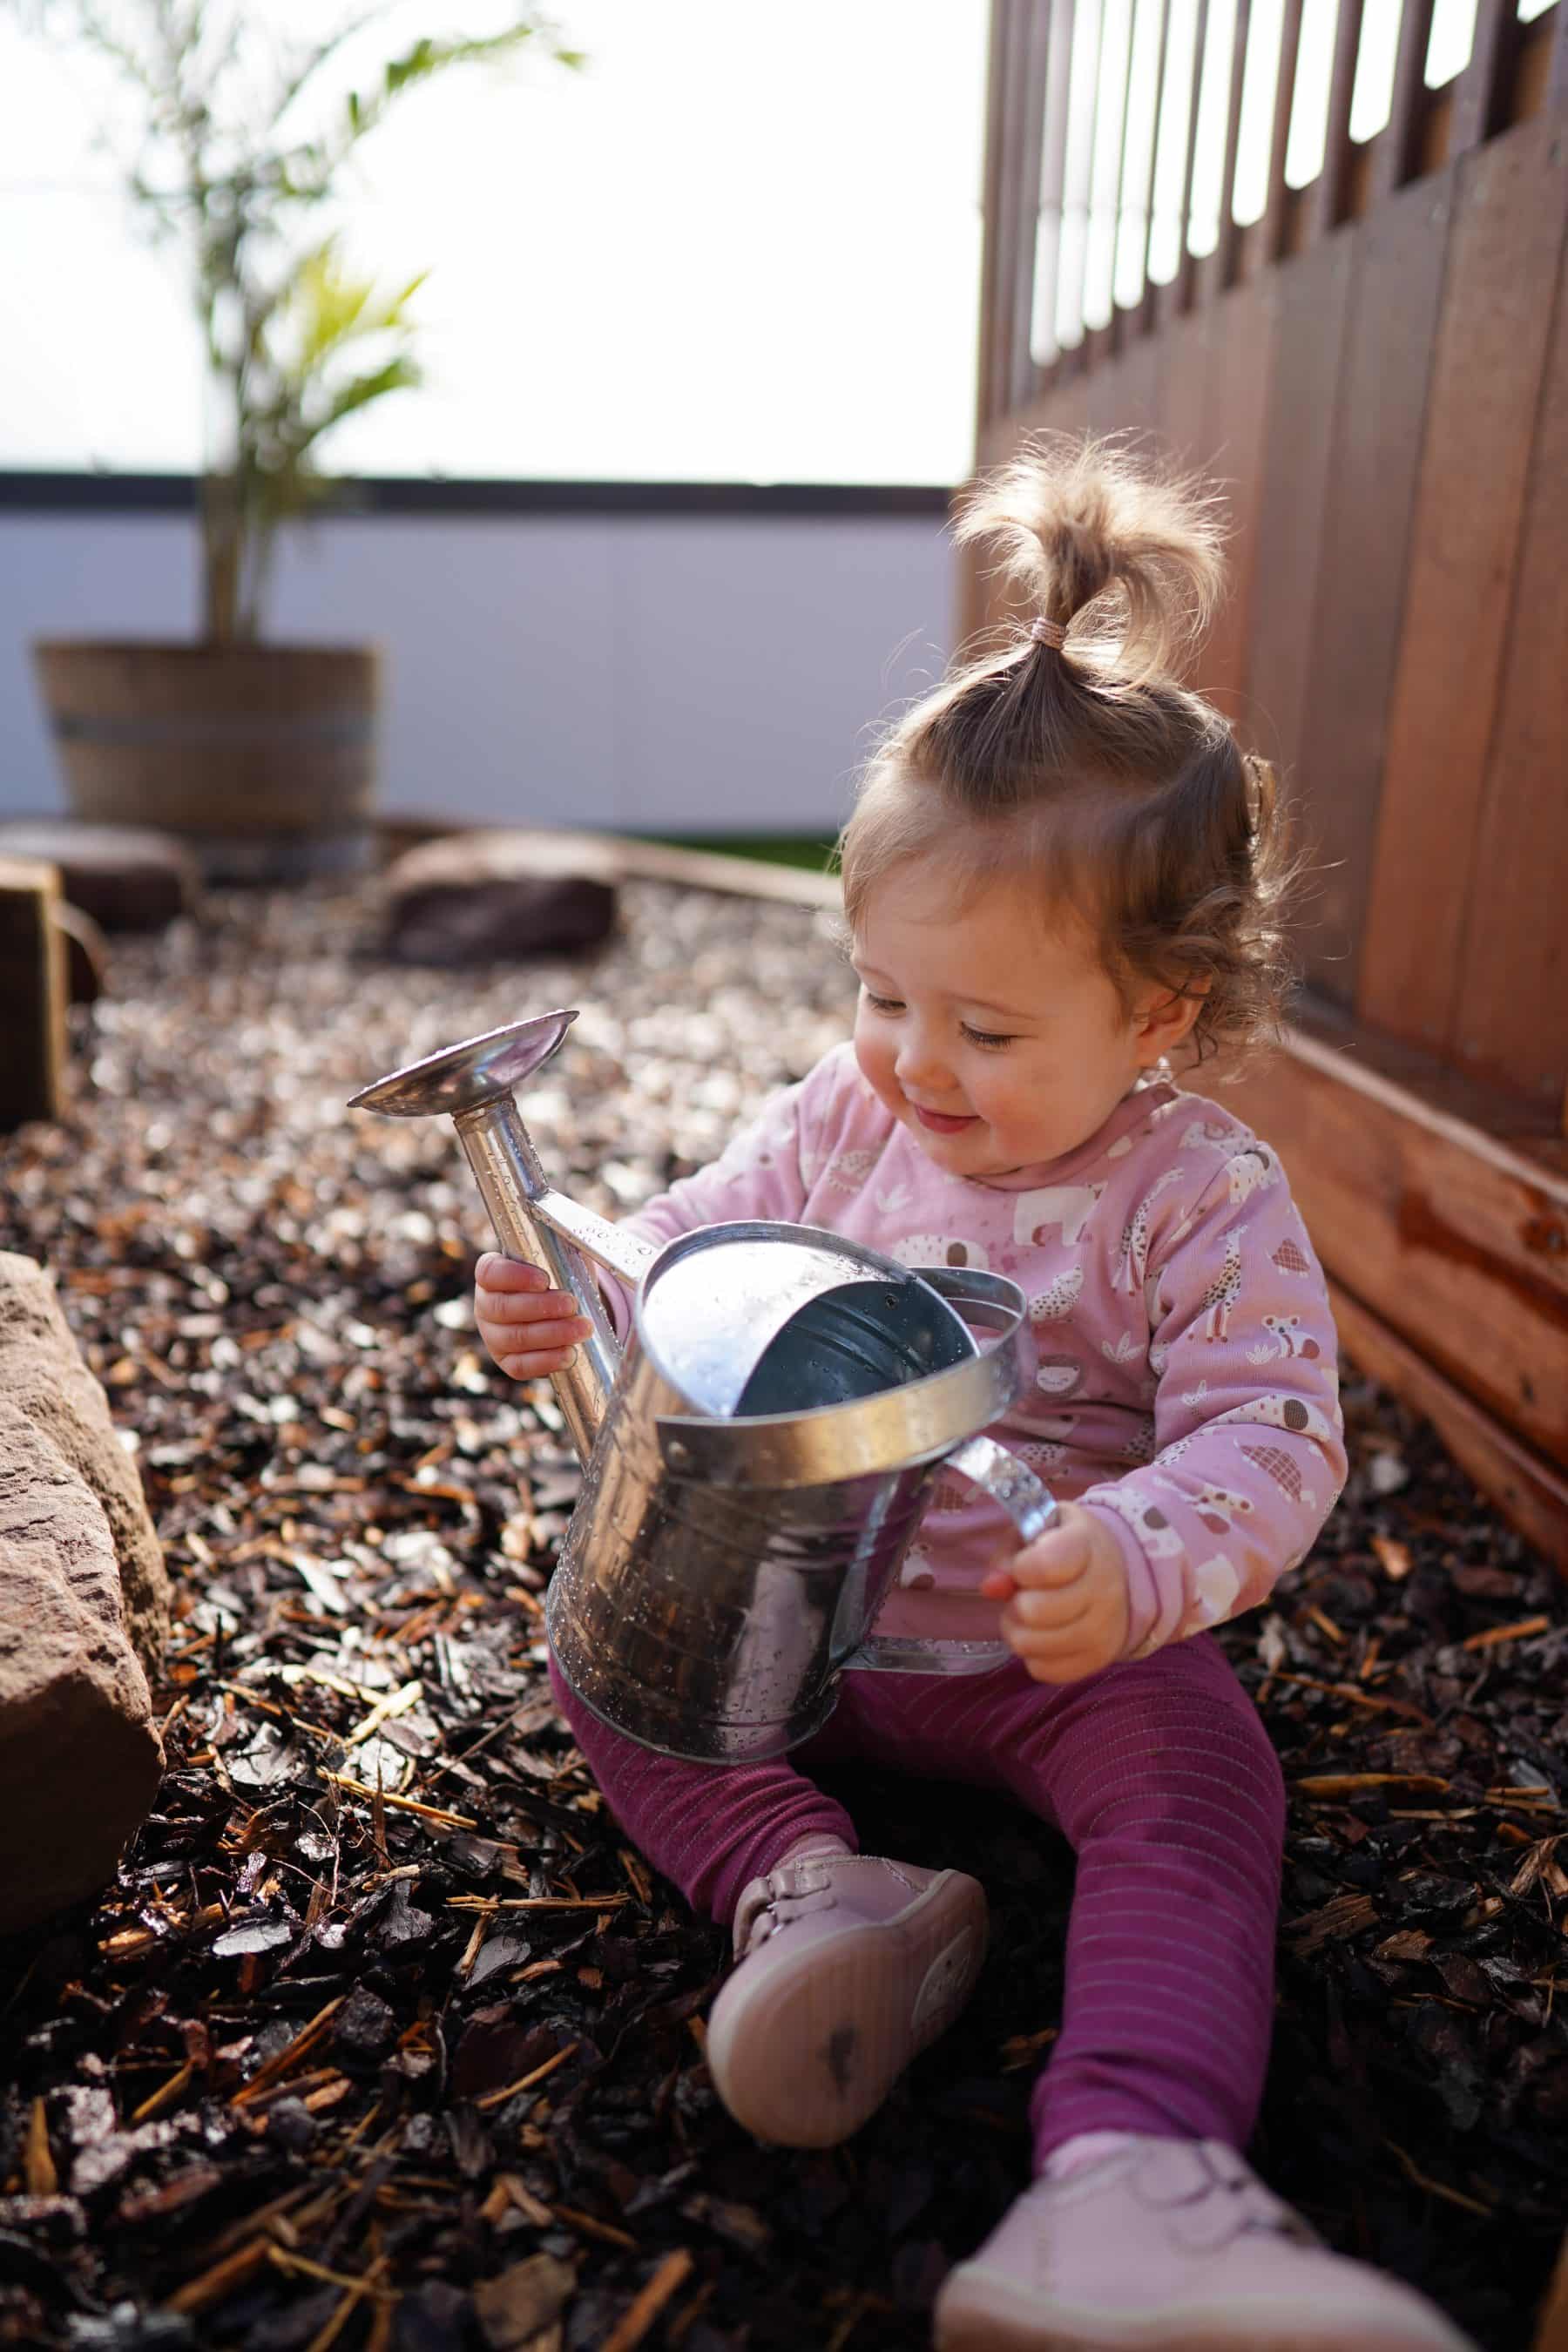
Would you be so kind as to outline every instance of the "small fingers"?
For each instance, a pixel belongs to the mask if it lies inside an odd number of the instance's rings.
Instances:
[[[994,1573],[1005,1575],[1016,1587],[1039,1590],[1066,1587],[1083,1575],[1089,1559],[1089,1544],[1082,1529],[1066,1528],[1047,1533],[1016,1550]]]
[[[476,1268],[476,1283],[480,1291],[499,1295],[549,1288],[549,1276],[542,1267],[495,1253],[486,1253],[479,1259]]]
[[[546,1287],[542,1289],[479,1294],[476,1302],[476,1318],[481,1328],[513,1328],[550,1322],[569,1322],[583,1325],[582,1337],[591,1328],[571,1295]]]
[[[1064,1591],[1022,1591],[1011,1601],[1004,1613],[1003,1625],[1009,1637],[1016,1632],[1022,1638],[1037,1633],[1057,1639],[1097,1612],[1094,1597],[1079,1589],[1069,1588]]]
[[[522,1331],[496,1331],[493,1337],[484,1333],[484,1343],[500,1366],[500,1371],[511,1371],[514,1381],[531,1381],[538,1376],[538,1357],[553,1357],[550,1369],[560,1369],[580,1340],[586,1340],[593,1326],[577,1315],[566,1315],[561,1318],[530,1325]],[[522,1364],[527,1364],[527,1371],[519,1371]]]
[[[496,1358],[499,1368],[510,1377],[520,1380],[531,1380],[549,1377],[569,1365],[576,1352],[574,1345],[557,1344],[538,1347]]]

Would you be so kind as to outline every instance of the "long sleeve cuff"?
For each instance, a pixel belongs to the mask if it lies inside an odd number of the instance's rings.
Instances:
[[[1151,1642],[1160,1615],[1161,1595],[1152,1567],[1131,1528],[1119,1514],[1089,1499],[1079,1505],[1116,1536],[1125,1567],[1129,1624],[1127,1639],[1121,1655],[1123,1661],[1143,1654],[1146,1646],[1158,1646]]]

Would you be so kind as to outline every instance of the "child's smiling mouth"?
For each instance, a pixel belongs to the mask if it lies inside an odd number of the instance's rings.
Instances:
[[[930,1110],[917,1104],[911,1104],[910,1108],[922,1126],[938,1133],[952,1134],[979,1122],[974,1114],[958,1116],[947,1115]]]

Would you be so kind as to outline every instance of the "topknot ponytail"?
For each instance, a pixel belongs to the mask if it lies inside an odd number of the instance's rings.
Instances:
[[[998,551],[997,570],[1034,614],[1072,631],[1074,647],[1128,682],[1176,674],[1207,627],[1223,586],[1223,530],[1214,496],[1196,482],[1161,476],[1140,467],[1122,446],[1040,436],[1025,443],[1018,455],[979,484],[962,508],[954,533],[959,546],[992,544]]]
[[[940,855],[959,888],[1005,877],[1037,885],[1042,899],[1090,927],[1105,967],[1130,1004],[1135,985],[1152,979],[1200,1001],[1190,1045],[1199,1060],[1221,1046],[1244,1049],[1277,1029],[1289,973],[1281,920],[1293,870],[1271,772],[1241,750],[1225,716],[1179,678],[1223,591],[1222,529],[1213,490],[1146,467],[1125,446],[1051,436],[1033,439],[968,497],[955,528],[960,545],[992,545],[1017,619],[892,726],[870,761],[839,846],[847,916],[855,926],[880,877],[910,859]]]

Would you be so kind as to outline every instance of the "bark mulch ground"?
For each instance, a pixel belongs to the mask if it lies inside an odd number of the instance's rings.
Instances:
[[[540,1600],[577,1478],[549,1391],[519,1391],[487,1368],[467,1305],[484,1222],[446,1123],[393,1125],[344,1112],[360,1082],[459,1036],[562,1002],[587,1008],[528,1114],[555,1174],[612,1213],[713,1152],[738,1118],[840,1033],[850,987],[822,926],[806,912],[646,885],[628,891],[625,932],[594,964],[466,976],[387,970],[357,952],[362,909],[342,897],[238,898],[114,958],[111,992],[79,1033],[81,1092],[71,1121],[0,1144],[0,1244],[44,1256],[141,1465],[178,1587],[163,1714],[169,1768],[158,1806],[102,1903],[0,1949],[0,2341],[49,2347],[598,2352],[913,2351],[943,2269],[974,2245],[1026,2177],[1026,2092],[1056,2025],[1071,1858],[1043,1829],[963,1793],[862,1778],[848,1784],[868,1846],[978,1869],[994,1900],[994,1950],[969,2012],[848,2147],[806,2157],[757,2147],[719,2109],[703,2071],[701,2018],[723,1969],[722,1942],[628,1851],[550,1708]],[[1294,1784],[1275,2055],[1257,2159],[1331,2242],[1416,2281],[1492,2352],[1525,2347],[1563,2219],[1568,2116],[1568,1739],[1562,1718],[1568,1618],[1563,1591],[1396,1403],[1352,1377],[1350,1490],[1309,1565],[1225,1637]]]

